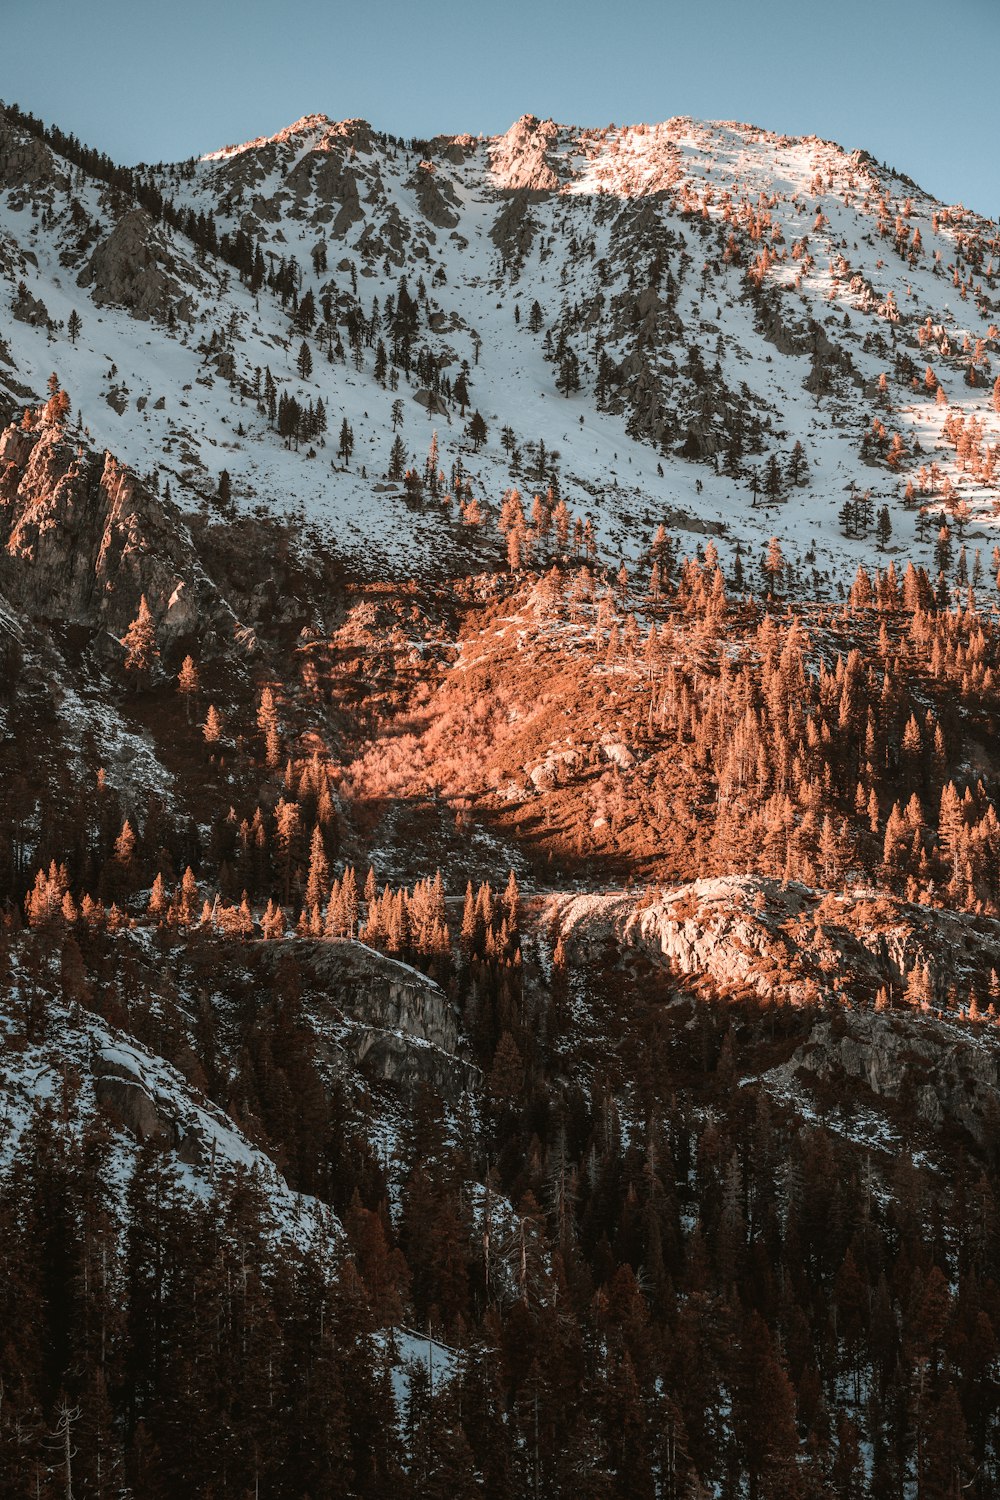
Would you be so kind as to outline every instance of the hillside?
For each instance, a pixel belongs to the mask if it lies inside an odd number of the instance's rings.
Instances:
[[[1000,609],[998,226],[931,198],[866,155],[727,122],[574,129],[524,116],[502,137],[404,140],[321,115],[187,162],[126,169],[9,105],[0,112],[0,1034],[0,1500],[33,1495],[145,1497],[623,1496],[633,1500],[950,1500],[1000,1491],[998,1124],[1000,1117]]]

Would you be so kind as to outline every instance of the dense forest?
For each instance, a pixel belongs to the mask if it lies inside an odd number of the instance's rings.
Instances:
[[[23,761],[6,776],[4,1055],[27,1061],[58,1027],[86,1027],[89,1012],[165,1058],[186,1056],[186,1074],[278,1163],[290,1186],[335,1210],[327,1243],[302,1250],[274,1237],[254,1174],[227,1175],[206,1199],[190,1196],[170,1152],[148,1140],[116,1187],[112,1121],[75,1108],[81,1080],[67,1070],[60,1097],[40,1098],[3,1176],[3,1494],[287,1496],[417,1494],[692,1496],[988,1496],[996,1479],[997,1157],[952,1128],[946,1176],[914,1161],[923,1128],[904,1108],[896,1161],[773,1098],[755,1078],[807,1037],[817,1015],[847,1006],[991,1017],[997,974],[984,970],[970,987],[924,965],[894,994],[821,992],[798,1008],[711,990],[619,952],[586,961],[539,922],[536,893],[576,878],[583,857],[611,871],[633,861],[649,880],[747,872],[831,891],[867,880],[884,898],[996,914],[997,827],[989,773],[967,774],[968,745],[993,740],[996,625],[981,578],[935,589],[921,569],[859,575],[842,606],[737,594],[711,553],[682,563],[661,534],[643,575],[607,574],[554,548],[544,573],[515,566],[453,625],[476,665],[457,673],[454,651],[364,660],[365,690],[343,638],[308,650],[296,676],[253,682],[214,661],[160,661],[154,622],[141,608],[125,639],[120,701],[161,735],[188,776],[189,816],[157,800],[127,808],[96,766],[90,786],[56,786],[36,838],[17,817],[39,768]],[[456,1005],[475,1081],[458,1097],[420,1085],[400,1114],[392,1087],[323,1073],[297,943],[365,943],[429,973]],[[635,753],[610,762],[586,753],[534,787],[551,811],[525,832],[526,873],[481,870],[468,825],[511,816],[500,803],[468,809],[469,765],[523,761],[481,705],[537,695],[540,669],[576,728],[608,722],[602,695],[629,693],[620,731]],[[422,827],[448,818],[447,878],[430,866],[415,880],[381,880],[370,856],[404,776],[423,786]],[[445,1379],[401,1363],[393,1330],[420,1329],[448,1354]],[[10,659],[7,703],[40,714],[25,663]],[[391,1157],[376,1149],[370,1122],[389,1108],[398,1120]],[[314,737],[329,704],[344,735],[336,759]],[[495,620],[513,618],[536,637],[513,655]],[[398,737],[418,700],[433,704],[424,736]],[[432,798],[425,791],[437,737],[448,744]],[[255,955],[272,942],[282,951],[266,980]],[[607,834],[589,827],[596,794],[607,808]],[[679,787],[690,821],[667,834]],[[533,733],[547,744],[550,708],[540,707]]]

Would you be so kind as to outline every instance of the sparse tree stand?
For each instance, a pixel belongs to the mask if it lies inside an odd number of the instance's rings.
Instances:
[[[354,433],[345,416],[342,422],[339,436],[338,453],[343,460],[345,464],[349,463],[354,445]]]
[[[58,375],[54,371],[50,376],[47,384],[48,394],[48,399],[43,409],[44,420],[47,425],[64,426],[68,418],[70,410],[70,401],[68,395],[60,386]]]

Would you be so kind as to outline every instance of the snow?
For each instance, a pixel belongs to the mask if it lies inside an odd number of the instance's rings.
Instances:
[[[801,385],[809,360],[780,352],[756,331],[738,266],[720,266],[703,306],[693,266],[682,282],[677,311],[710,369],[721,329],[723,375],[732,389],[745,381],[756,402],[771,412],[783,455],[800,439],[807,451],[812,482],[777,509],[750,508],[747,486],[627,437],[623,417],[596,411],[589,389],[567,400],[555,393],[541,338],[513,321],[514,300],[526,314],[536,296],[550,322],[565,301],[602,293],[609,302],[626,287],[632,268],[616,259],[616,219],[601,208],[668,185],[657,211],[697,259],[703,250],[677,205],[700,203],[711,220],[721,221],[724,191],[736,206],[766,198],[786,248],[807,234],[814,261],[799,285],[801,315],[836,327],[867,386],[892,362],[863,346],[863,335],[891,330],[831,268],[842,254],[883,306],[890,292],[904,313],[914,305],[946,328],[953,346],[985,336],[997,313],[931,271],[935,249],[949,266],[955,254],[955,226],[932,227],[933,201],[826,142],[770,136],[746,127],[679,120],[602,132],[557,131],[551,153],[563,184],[560,192],[530,206],[539,231],[512,285],[489,234],[500,209],[489,141],[477,142],[461,165],[434,165],[460,202],[461,224],[451,234],[424,221],[409,183],[417,160],[401,147],[355,153],[349,165],[361,175],[364,216],[338,241],[308,215],[316,200],[281,198],[287,175],[310,154],[342,149],[348,126],[309,116],[275,136],[209,154],[177,181],[163,168],[160,180],[179,204],[215,210],[220,230],[237,226],[248,204],[231,174],[240,163],[261,160],[245,191],[283,205],[282,239],[265,248],[294,256],[315,296],[349,290],[348,271],[314,272],[309,253],[319,238],[329,238],[330,265],[355,260],[363,307],[394,292],[402,268],[365,262],[358,241],[369,224],[401,223],[410,233],[406,271],[412,288],[421,270],[452,331],[437,340],[469,363],[472,399],[491,429],[485,449],[474,455],[445,417],[429,417],[403,381],[398,392],[378,387],[367,368],[327,364],[317,348],[311,380],[297,378],[287,316],[266,291],[258,298],[214,265],[195,271],[195,323],[171,333],[117,309],[94,307],[58,258],[72,240],[63,214],[46,233],[15,192],[0,195],[0,236],[11,251],[10,288],[21,278],[58,324],[78,309],[84,328],[75,348],[64,337],[54,348],[45,330],[7,319],[4,336],[19,377],[40,395],[54,363],[96,445],[109,447],[142,473],[157,472],[183,504],[197,505],[214,492],[221,468],[230,470],[237,504],[290,514],[332,536],[365,568],[424,568],[448,553],[451,530],[433,511],[413,512],[398,490],[373,489],[388,461],[394,400],[404,402],[402,434],[412,461],[420,466],[437,425],[444,468],[460,452],[480,496],[494,509],[512,477],[499,439],[502,425],[559,450],[563,492],[574,511],[591,516],[607,558],[633,557],[661,518],[694,542],[706,520],[719,522],[724,556],[739,536],[753,560],[773,530],[794,558],[815,547],[817,569],[840,574],[880,560],[872,539],[852,541],[840,536],[836,515],[850,481],[893,510],[895,542],[909,552],[912,518],[899,511],[902,477],[861,463],[856,446],[875,404],[863,394],[824,398],[820,408]],[[252,405],[241,403],[196,347],[214,331],[228,328],[239,372],[270,366],[278,386],[303,399],[322,397],[329,419],[328,443],[314,459],[286,450]],[[990,501],[940,444],[946,408],[895,386],[887,425],[936,460],[973,503],[975,527],[985,541],[997,534]],[[920,227],[926,255],[912,270],[874,231],[874,202],[887,190],[892,218],[907,194],[913,202],[907,231]],[[983,418],[988,442],[1000,440],[1000,419],[990,411],[988,387],[967,388],[953,366],[942,369],[952,409]],[[549,244],[564,224],[579,238],[594,240],[595,257],[574,262],[572,280],[562,288]],[[351,469],[334,467],[335,438],[344,417],[356,430]],[[89,183],[75,193],[88,215],[110,228],[103,196]],[[942,366],[935,347],[919,351],[909,330],[899,340],[918,363]],[[111,383],[128,389],[128,406],[120,416],[102,398]],[[171,253],[190,266],[191,246],[164,231]],[[788,282],[801,262],[776,263],[769,279]],[[606,280],[594,267],[610,255]],[[814,229],[817,206],[827,222]],[[781,312],[792,315],[794,292]]]
[[[342,1233],[332,1211],[318,1200],[293,1191],[270,1159],[248,1141],[225,1114],[191,1087],[172,1065],[86,1011],[73,1017],[65,1006],[51,998],[47,1007],[47,1038],[22,1050],[0,1047],[0,1172],[13,1158],[38,1102],[61,1098],[68,1069],[80,1080],[74,1104],[74,1129],[99,1111],[94,1081],[101,1076],[115,1075],[139,1086],[154,1103],[161,1118],[172,1122],[179,1136],[178,1147],[170,1153],[176,1183],[190,1197],[210,1201],[220,1185],[239,1173],[252,1174],[260,1186],[272,1234],[290,1245],[333,1253]],[[123,1194],[138,1154],[138,1144],[121,1129],[116,1131],[114,1179]],[[176,1152],[192,1139],[199,1143],[195,1162],[184,1162]]]
[[[427,1335],[422,1336],[404,1328],[390,1330],[385,1342],[390,1354],[394,1355],[392,1366],[392,1384],[398,1412],[403,1417],[415,1366],[422,1366],[427,1374],[431,1391],[436,1391],[458,1373],[459,1354]]]

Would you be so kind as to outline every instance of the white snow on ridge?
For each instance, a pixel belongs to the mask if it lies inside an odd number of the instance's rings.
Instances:
[[[925,254],[912,268],[874,233],[876,205],[890,188],[866,161],[822,140],[775,137],[748,127],[678,121],[597,132],[556,131],[549,154],[565,178],[559,191],[529,206],[538,231],[513,282],[490,235],[500,209],[486,140],[464,146],[464,161],[435,163],[435,173],[459,203],[457,229],[435,228],[422,216],[412,178],[419,157],[400,146],[344,147],[358,121],[336,125],[315,114],[272,136],[207,155],[186,172],[158,179],[178,204],[215,213],[219,231],[238,229],[252,203],[276,203],[281,217],[264,250],[295,259],[317,300],[352,290],[352,262],[363,310],[421,276],[451,331],[431,339],[452,349],[451,374],[468,361],[472,402],[489,424],[488,444],[475,454],[454,419],[427,415],[404,380],[397,393],[374,382],[369,348],[362,368],[327,361],[312,338],[314,373],[303,381],[294,367],[301,336],[290,333],[288,311],[264,290],[256,297],[214,262],[201,268],[193,321],[171,332],[91,302],[59,260],[68,235],[45,232],[12,192],[0,195],[0,231],[32,254],[13,273],[62,325],[76,308],[85,324],[77,344],[51,344],[44,329],[8,319],[4,334],[20,377],[40,395],[53,364],[96,445],[111,448],[142,473],[157,472],[182,504],[199,505],[228,469],[237,505],[296,516],[327,534],[363,566],[400,571],[424,567],[447,550],[456,522],[430,506],[410,508],[398,487],[380,488],[393,436],[393,402],[403,401],[401,431],[411,463],[420,470],[435,428],[444,470],[460,455],[480,497],[495,509],[512,479],[500,429],[559,451],[563,493],[574,511],[591,517],[607,559],[635,556],[662,518],[691,552],[713,520],[724,559],[738,537],[753,560],[773,531],[792,557],[814,556],[816,569],[849,576],[857,562],[883,563],[872,537],[855,541],[841,536],[837,515],[851,483],[891,509],[894,532],[890,550],[920,558],[911,515],[899,505],[905,476],[858,460],[860,432],[877,413],[905,438],[912,472],[918,455],[947,471],[974,511],[970,543],[988,549],[998,533],[990,498],[959,467],[940,430],[949,410],[983,419],[985,442],[1000,442],[1000,415],[991,411],[988,388],[964,386],[933,345],[925,352],[901,329],[897,347],[940,368],[950,406],[899,389],[888,357],[855,338],[850,351],[866,387],[846,404],[835,395],[818,402],[802,388],[809,361],[767,342],[755,327],[740,266],[720,266],[711,281],[711,305],[698,294],[698,263],[705,250],[678,205],[721,225],[725,214],[765,206],[778,250],[807,238],[812,262],[780,260],[766,274],[791,289],[788,303],[823,326],[851,324],[890,341],[895,329],[852,286],[848,272],[872,289],[880,307],[890,295],[902,313],[925,308],[955,347],[988,336],[997,305],[952,285],[958,228],[934,220],[940,206],[913,189],[906,233],[920,228]],[[554,370],[526,319],[536,298],[549,325],[568,301],[625,290],[634,269],[611,260],[607,279],[595,269],[614,253],[613,224],[601,207],[652,192],[673,233],[682,235],[694,262],[678,290],[678,315],[709,370],[718,358],[729,387],[746,386],[774,422],[767,445],[785,457],[798,440],[808,453],[811,483],[774,508],[752,507],[747,484],[628,437],[623,416],[596,410],[591,384],[567,400],[554,390]],[[242,401],[212,365],[211,334],[221,335],[243,379],[269,367],[280,392],[325,404],[329,434],[314,458],[286,449],[252,404]],[[337,149],[362,179],[361,216],[337,240],[314,197],[279,198],[289,175],[311,155]],[[407,264],[365,255],[365,235],[390,221],[403,226]],[[594,246],[564,282],[551,247],[571,235]],[[244,189],[217,175],[256,152],[268,156]],[[110,227],[104,195],[87,183],[74,191],[88,215]],[[357,442],[349,467],[336,458],[337,433],[346,418]],[[884,414],[866,393],[888,372],[891,410]],[[320,239],[327,242],[330,270],[315,272],[311,253]],[[113,389],[126,404],[120,415],[103,398]],[[890,193],[890,216],[907,206]]]

